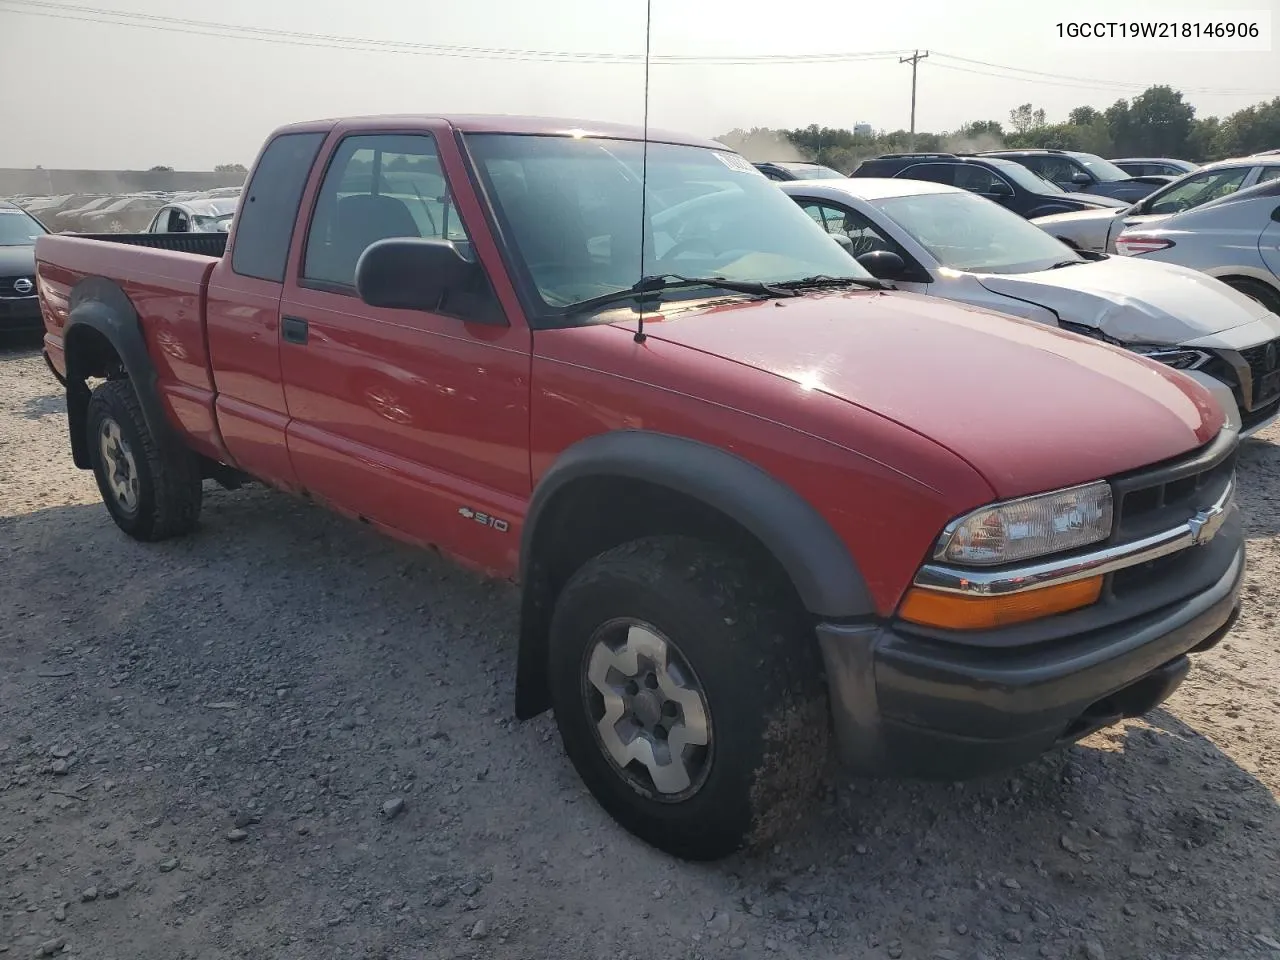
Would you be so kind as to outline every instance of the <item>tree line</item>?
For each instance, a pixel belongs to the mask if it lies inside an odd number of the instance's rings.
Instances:
[[[1239,110],[1225,117],[1197,117],[1195,107],[1185,101],[1181,92],[1158,84],[1130,99],[1120,99],[1103,111],[1086,105],[1071,110],[1064,122],[1048,123],[1045,110],[1027,102],[1011,110],[1007,121],[983,120],[966,123],[953,131],[939,133],[917,132],[913,142],[915,151],[956,152],[1006,148],[1043,148],[1079,150],[1110,158],[1132,156],[1167,157],[1203,162],[1280,148],[1280,97]],[[911,135],[905,130],[867,133],[815,125],[793,129],[754,128],[733,130],[717,139],[755,161],[803,159],[818,162],[847,173],[868,157],[911,150]]]

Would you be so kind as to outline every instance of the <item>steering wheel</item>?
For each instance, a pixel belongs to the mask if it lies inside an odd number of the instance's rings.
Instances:
[[[718,251],[714,243],[708,237],[691,237],[686,239],[677,240],[666,252],[661,259],[667,261],[676,258],[680,253],[700,246],[713,256],[717,255]]]

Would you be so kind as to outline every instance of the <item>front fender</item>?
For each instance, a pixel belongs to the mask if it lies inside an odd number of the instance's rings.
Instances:
[[[526,576],[540,520],[556,493],[574,480],[589,476],[609,476],[645,481],[698,499],[733,519],[767,547],[787,573],[806,608],[819,617],[842,619],[869,615],[874,609],[870,594],[849,550],[812,505],[757,465],[727,451],[686,438],[640,430],[618,430],[589,437],[570,446],[540,480],[532,498],[521,540],[521,578]]]
[[[638,430],[617,430],[583,439],[567,449],[537,483],[521,536],[520,577],[523,586],[515,704],[517,718],[527,719],[547,708],[547,647],[550,616],[560,585],[543,560],[556,533],[558,517],[575,480],[598,477],[641,481],[689,497],[728,517],[756,538],[776,558],[810,615],[829,620],[849,620],[871,616],[875,610],[869,589],[849,550],[821,515],[805,499],[757,465],[724,450],[679,436]]]

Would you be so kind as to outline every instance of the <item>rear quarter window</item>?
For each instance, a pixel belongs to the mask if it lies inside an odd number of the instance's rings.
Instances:
[[[322,132],[279,135],[268,145],[255,169],[239,205],[232,258],[232,269],[236,274],[276,282],[283,282],[290,244],[303,190],[316,156],[325,136]]]

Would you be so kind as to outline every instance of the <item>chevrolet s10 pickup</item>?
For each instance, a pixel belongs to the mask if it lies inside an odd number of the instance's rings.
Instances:
[[[35,255],[47,361],[66,391],[70,447],[76,466],[93,472],[114,523],[140,542],[179,536],[197,525],[206,480],[232,487],[251,480],[315,501],[521,588],[515,711],[522,720],[552,708],[568,755],[598,801],[624,828],[680,858],[712,859],[774,838],[802,815],[832,750],[856,773],[958,778],[1008,767],[1158,705],[1181,682],[1192,654],[1217,644],[1237,616],[1245,545],[1233,497],[1238,437],[1209,393],[1175,369],[1076,335],[878,282],[775,185],[723,144],[668,132],[531,118],[387,116],[301,123],[276,130],[260,150],[230,234],[40,236]]]

